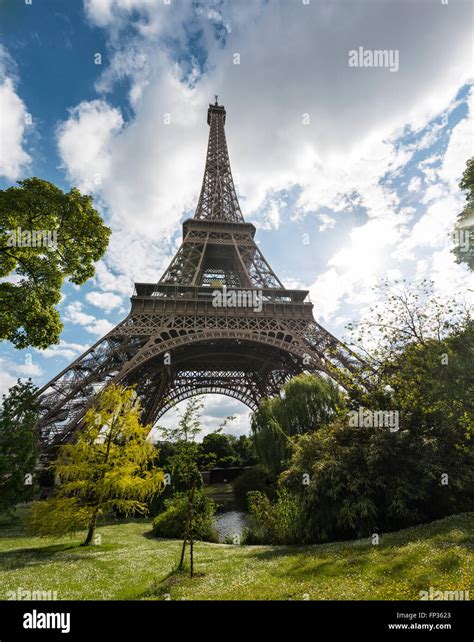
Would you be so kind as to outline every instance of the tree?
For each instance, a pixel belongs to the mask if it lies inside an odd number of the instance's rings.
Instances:
[[[237,459],[237,465],[242,467],[253,466],[257,461],[256,457],[254,444],[252,436],[246,435],[240,435],[234,442],[234,449],[236,453]]]
[[[353,340],[358,350],[375,372],[379,381],[383,378],[386,369],[393,370],[391,364],[397,364],[406,347],[411,344],[426,345],[431,340],[441,341],[459,326],[460,322],[469,318],[470,312],[463,304],[449,299],[435,296],[433,282],[426,279],[414,286],[405,280],[383,280],[373,289],[378,300],[371,308],[368,314],[357,324],[348,324],[347,328],[352,332]]]
[[[0,513],[12,514],[17,503],[31,500],[35,489],[34,478],[34,471],[38,453],[37,440],[34,429],[38,416],[38,403],[35,396],[37,388],[32,384],[31,380],[24,382],[19,381],[10,389],[8,395],[3,395],[3,404],[0,410]]]
[[[274,494],[274,490],[272,486],[271,479],[266,471],[259,467],[251,467],[246,470],[235,479],[233,483],[233,493],[236,506],[241,510],[248,511],[249,507],[248,498],[249,493],[255,491],[259,491],[270,497]]]
[[[146,440],[152,426],[143,426],[140,421],[141,407],[134,388],[123,388],[112,383],[100,393],[93,407],[88,410],[74,443],[61,446],[58,457],[53,466],[59,485],[55,496],[45,501],[36,502],[33,506],[29,527],[36,533],[60,535],[87,527],[88,531],[84,545],[89,545],[92,541],[98,517],[112,509],[117,509],[121,514],[147,513],[146,500],[164,488],[164,472],[153,466],[157,450]]]
[[[186,547],[189,542],[190,558],[190,574],[193,578],[194,570],[194,541],[195,527],[194,523],[196,519],[197,507],[196,503],[197,495],[203,484],[203,480],[198,468],[199,444],[194,440],[201,430],[200,419],[200,413],[204,404],[198,397],[194,397],[189,401],[180,417],[177,428],[161,429],[164,438],[175,444],[175,453],[170,458],[172,475],[177,477],[178,481],[184,485],[186,497],[186,514],[183,540],[178,570],[183,571]]]
[[[236,455],[232,442],[228,435],[216,433],[212,433],[204,436],[201,445],[199,463],[202,468],[225,467],[231,466],[235,463]]]
[[[398,413],[399,425],[393,432],[386,426],[367,424],[352,425],[347,416],[341,415],[332,424],[293,440],[293,453],[289,467],[279,479],[299,498],[302,517],[300,539],[304,543],[373,534],[431,520],[456,512],[474,509],[474,427],[473,414],[474,382],[472,370],[474,338],[473,321],[465,310],[446,305],[434,298],[427,282],[417,288],[410,288],[407,283],[390,290],[389,305],[385,305],[386,314],[377,306],[358,330],[369,362],[378,368],[377,386],[364,392],[363,405],[369,414],[383,412]],[[349,407],[354,409],[360,398],[360,390],[350,390]]]
[[[337,385],[332,380],[314,375],[300,374],[283,386],[282,396],[263,400],[259,407],[252,417],[251,426],[254,443],[258,459],[269,473],[276,476],[284,469],[291,452],[290,437],[317,429],[329,423],[335,416],[339,408],[344,406],[344,397]]]
[[[468,160],[462,179],[459,184],[460,189],[466,192],[466,204],[462,211],[458,216],[453,235],[455,246],[453,250],[457,263],[466,263],[470,270],[474,270],[474,156]]]
[[[291,463],[280,479],[300,498],[302,515],[300,538],[305,543],[331,540],[337,538],[362,537],[436,519],[449,514],[474,509],[474,431],[472,358],[474,332],[471,324],[440,341],[428,340],[426,345],[412,343],[403,350],[396,368],[391,364],[385,370],[390,392],[374,391],[366,397],[366,409],[399,413],[399,429],[392,431],[382,426],[364,425],[352,426],[347,417],[341,416],[330,426],[304,435],[295,441]]]
[[[189,511],[189,501],[186,493],[177,492],[170,498],[164,500],[164,509],[155,518],[153,522],[153,534],[158,537],[176,539],[184,539]],[[218,535],[214,527],[214,517],[216,506],[214,502],[208,498],[203,490],[200,489],[195,491],[194,501],[196,517],[193,521],[193,540],[198,540],[212,542],[218,542]]]
[[[186,549],[189,543],[190,563],[190,577],[194,576],[194,543],[208,522],[212,508],[210,500],[202,493],[203,481],[199,468],[200,444],[195,441],[201,430],[200,414],[204,404],[198,396],[190,399],[181,415],[177,427],[173,428],[160,428],[164,438],[175,444],[175,452],[169,459],[172,477],[177,480],[185,496],[185,519],[183,540],[178,570],[183,571]]]
[[[49,182],[34,177],[19,182],[20,187],[12,187],[0,191],[0,277],[8,277],[0,285],[0,340],[8,339],[19,349],[30,346],[45,348],[54,343],[58,343],[62,325],[58,312],[54,306],[60,302],[61,288],[66,278],[78,286],[84,283],[95,274],[94,263],[102,257],[106,249],[111,231],[94,208],[91,196],[82,195],[75,187],[66,194]]]

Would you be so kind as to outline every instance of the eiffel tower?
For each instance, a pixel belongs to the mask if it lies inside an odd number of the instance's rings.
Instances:
[[[217,103],[217,95],[215,104],[209,104],[207,119],[210,129],[203,183],[194,218],[183,221],[183,242],[158,283],[136,283],[129,314],[126,318],[39,391],[40,405],[39,435],[46,451],[72,439],[85,413],[102,387],[112,382],[135,386],[143,407],[143,421],[153,425],[173,405],[194,395],[206,393],[217,393],[236,398],[255,411],[262,398],[279,394],[283,384],[300,372],[325,373],[345,387],[349,377],[359,377],[361,364],[356,355],[314,320],[312,303],[308,301],[308,291],[285,288],[261,253],[254,239],[256,228],[244,220],[233,183],[225,133],[226,109]]]

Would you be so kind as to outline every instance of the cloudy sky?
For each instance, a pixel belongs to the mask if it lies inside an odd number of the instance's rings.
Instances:
[[[372,288],[381,278],[433,279],[439,295],[465,299],[473,285],[467,269],[453,262],[449,232],[464,200],[457,186],[467,159],[473,155],[472,102],[472,6],[470,0],[72,0],[3,0],[0,4],[0,189],[34,174],[68,190],[73,184],[92,196],[113,232],[107,255],[98,263],[96,277],[80,289],[66,283],[60,310],[65,324],[60,344],[45,351],[33,349],[19,351],[7,344],[0,347],[0,389],[4,391],[19,377],[31,376],[38,386],[46,382],[126,316],[134,281],[157,282],[181,240],[181,221],[194,214],[202,178],[208,132],[205,110],[216,93],[227,111],[226,129],[234,178],[244,216],[257,226],[259,246],[285,285],[310,289],[316,319],[340,338],[346,336],[345,325],[364,316],[375,298]],[[207,398],[204,420],[208,431],[227,414],[238,415],[231,431],[240,434],[248,430],[248,410],[236,401],[217,396]],[[351,52],[383,50],[399,64],[379,67],[350,65]]]

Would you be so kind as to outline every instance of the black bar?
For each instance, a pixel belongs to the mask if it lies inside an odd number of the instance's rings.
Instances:
[[[168,641],[265,641],[313,642],[362,640],[379,642],[405,640],[443,640],[447,642],[473,642],[473,601],[449,601],[416,602],[412,601],[353,601],[349,602],[319,601],[226,602],[210,601],[116,601],[112,602],[34,601],[0,601],[0,642],[39,640],[56,641],[104,642],[108,640],[133,642]],[[27,629],[23,627],[25,614],[34,613],[70,613],[70,631],[62,633],[60,629]],[[389,629],[390,624],[407,625],[404,629]],[[434,625],[432,630],[412,627]],[[450,625],[450,629],[440,629],[439,625]]]

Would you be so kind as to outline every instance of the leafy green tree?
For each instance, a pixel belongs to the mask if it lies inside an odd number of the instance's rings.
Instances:
[[[248,502],[248,496],[250,492],[258,491],[270,497],[275,493],[272,485],[272,481],[268,474],[259,466],[247,469],[234,480],[233,485],[233,492],[236,506],[243,511],[248,511],[249,507]]]
[[[346,417],[339,417],[332,425],[300,437],[295,443],[290,466],[280,477],[300,499],[302,513],[300,538],[302,542],[328,541],[337,538],[364,537],[376,532],[396,529],[474,508],[474,441],[472,355],[473,333],[472,327],[456,333],[440,342],[430,341],[427,346],[411,345],[406,348],[390,380],[391,393],[384,397],[374,391],[372,405],[367,398],[367,408],[399,412],[401,426],[394,432],[382,427],[352,426]]]
[[[337,385],[332,380],[314,375],[302,374],[295,377],[283,386],[282,396],[263,400],[258,409],[252,416],[251,427],[256,453],[259,460],[269,473],[276,476],[284,469],[291,452],[291,437],[315,430],[327,424],[335,417],[338,410],[344,406],[344,397]]]
[[[434,519],[459,511],[471,510],[474,506],[474,431],[473,410],[474,386],[472,368],[474,338],[472,321],[465,311],[446,306],[429,295],[429,283],[412,290],[406,285],[392,293],[386,315],[373,314],[359,329],[366,346],[372,347],[366,353],[371,363],[377,366],[377,385],[364,393],[362,406],[368,410],[396,412],[400,415],[398,430],[366,425],[353,426],[343,414],[331,424],[293,440],[293,455],[289,466],[280,479],[299,499],[302,513],[300,538],[303,543],[358,536],[399,528]],[[351,391],[350,407],[360,400],[360,391]]]
[[[155,517],[153,524],[153,532],[155,536],[163,538],[174,538],[183,539],[186,535],[185,531],[188,518],[189,508],[189,502],[187,494],[178,492],[168,499],[164,500],[164,510]],[[193,530],[193,540],[197,540],[213,542],[218,542],[218,536],[214,528],[213,519],[215,513],[216,507],[214,502],[206,496],[202,489],[195,491],[194,501],[195,509],[195,517],[192,522]]]
[[[458,263],[466,263],[470,270],[474,270],[474,157],[468,160],[463,176],[459,184],[460,189],[466,192],[466,204],[462,211],[458,216],[453,235],[455,245],[453,252]]]
[[[236,453],[231,440],[228,435],[216,433],[211,433],[203,437],[200,450],[200,467],[203,469],[218,467],[228,467],[234,465],[236,458]]]
[[[88,531],[84,545],[89,545],[92,541],[98,517],[114,508],[122,514],[147,513],[146,501],[164,487],[164,473],[153,465],[156,457],[155,447],[146,440],[151,427],[141,425],[141,406],[133,388],[124,388],[113,384],[106,387],[99,395],[94,406],[88,410],[75,442],[61,446],[58,457],[53,466],[59,485],[55,497],[34,503],[29,526],[32,531],[40,535],[47,534],[60,535],[87,527]]]
[[[185,490],[186,502],[185,521],[183,531],[183,540],[178,570],[183,571],[186,549],[189,543],[190,563],[190,576],[194,576],[194,543],[198,530],[198,526],[202,519],[201,511],[207,512],[207,508],[204,503],[200,501],[200,494],[203,484],[203,480],[199,470],[199,460],[200,446],[195,439],[201,431],[200,413],[204,404],[198,396],[190,399],[181,415],[177,426],[173,428],[161,428],[163,438],[174,443],[175,451],[170,460],[171,474]]]
[[[183,571],[186,549],[189,543],[190,561],[190,576],[194,576],[194,543],[208,524],[209,516],[215,509],[214,503],[202,493],[203,481],[199,468],[201,445],[196,440],[202,429],[200,415],[204,404],[199,397],[194,397],[188,401],[178,423],[175,428],[161,428],[162,437],[174,445],[174,452],[169,459],[172,477],[186,496],[186,517],[184,522],[183,541],[178,570]],[[227,417],[218,428],[216,432],[222,431],[229,421],[233,421],[234,417]]]
[[[240,435],[239,437],[233,440],[233,445],[236,455],[236,465],[244,467],[251,466],[257,463],[257,461],[254,444],[253,437],[248,435]]]
[[[56,306],[60,301],[61,288],[65,279],[69,279],[73,284],[81,285],[95,274],[94,263],[102,257],[106,249],[111,232],[93,206],[92,198],[81,194],[75,187],[66,194],[49,182],[34,177],[19,182],[19,186],[0,191],[0,277],[8,277],[0,285],[0,339],[10,340],[18,349],[30,346],[45,348],[54,343],[58,343],[62,325]]]
[[[35,489],[34,474],[38,453],[37,439],[34,430],[38,417],[38,403],[35,396],[37,389],[30,380],[23,382],[19,381],[9,390],[8,395],[3,395],[3,404],[0,410],[0,513],[12,514],[17,503],[31,501]]]

